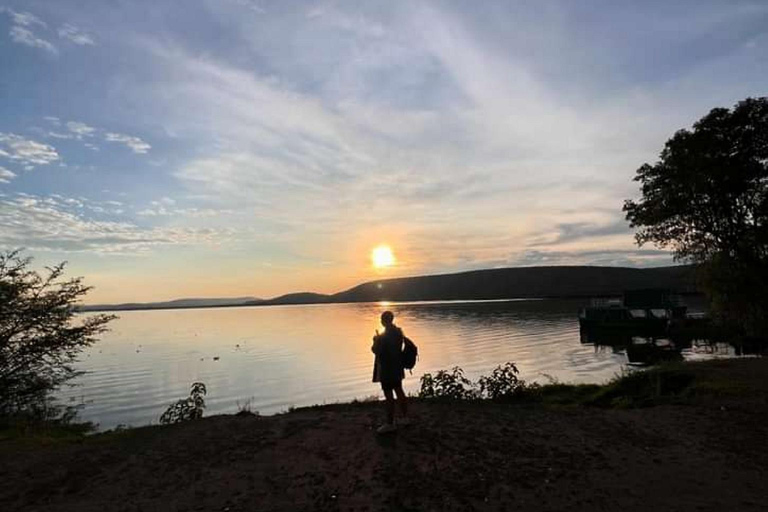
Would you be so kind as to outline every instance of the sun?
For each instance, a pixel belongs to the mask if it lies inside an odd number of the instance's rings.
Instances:
[[[374,248],[371,254],[372,263],[375,268],[383,268],[393,266],[395,263],[395,258],[391,248],[386,245],[381,245]]]

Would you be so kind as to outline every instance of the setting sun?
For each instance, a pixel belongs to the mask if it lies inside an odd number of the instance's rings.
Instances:
[[[395,264],[395,258],[391,248],[386,245],[381,245],[373,249],[371,257],[374,267],[378,268],[382,268],[391,266]]]

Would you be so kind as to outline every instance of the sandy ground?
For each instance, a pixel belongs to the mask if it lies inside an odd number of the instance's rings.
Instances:
[[[585,407],[467,403],[413,402],[416,423],[387,438],[373,433],[383,416],[379,403],[322,406],[271,417],[218,416],[178,426],[145,428],[46,446],[15,441],[0,442],[0,510],[48,511],[295,510],[395,511],[492,510],[724,511],[768,509],[768,359],[721,362],[699,366],[695,371],[715,374],[732,384],[732,388],[695,399],[689,404],[625,410]]]

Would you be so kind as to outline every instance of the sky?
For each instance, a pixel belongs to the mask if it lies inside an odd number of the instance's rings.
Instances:
[[[293,291],[335,292],[369,279],[512,266],[583,264],[645,267],[671,264],[671,255],[650,245],[638,248],[621,210],[624,200],[639,196],[634,173],[644,162],[655,162],[666,140],[716,107],[730,107],[743,98],[768,94],[768,3],[764,0],[588,1],[422,1],[112,0],[0,0],[0,250],[23,248],[38,267],[67,260],[69,275],[83,276],[92,289],[86,303],[162,300],[183,297],[270,297]],[[391,247],[397,264],[383,269],[371,265],[371,250],[382,243]]]

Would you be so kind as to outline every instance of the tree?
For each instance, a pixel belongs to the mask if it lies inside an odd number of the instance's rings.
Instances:
[[[62,279],[65,263],[48,268],[43,275],[29,269],[31,258],[21,256],[18,251],[0,253],[0,417],[28,411],[46,402],[52,392],[80,373],[72,366],[81,350],[95,342],[97,335],[105,331],[107,325],[115,316],[102,314],[83,316],[76,315],[76,303],[92,288],[82,285],[82,278]]]
[[[631,226],[637,228],[636,239],[639,245],[649,242],[663,248],[670,248],[677,260],[699,264],[706,287],[712,297],[716,312],[729,319],[738,321],[748,332],[765,331],[765,314],[768,309],[768,97],[741,100],[733,109],[716,108],[693,125],[693,130],[680,130],[666,143],[658,162],[653,165],[647,163],[638,169],[634,179],[641,184],[641,200],[626,200],[623,209]]]

